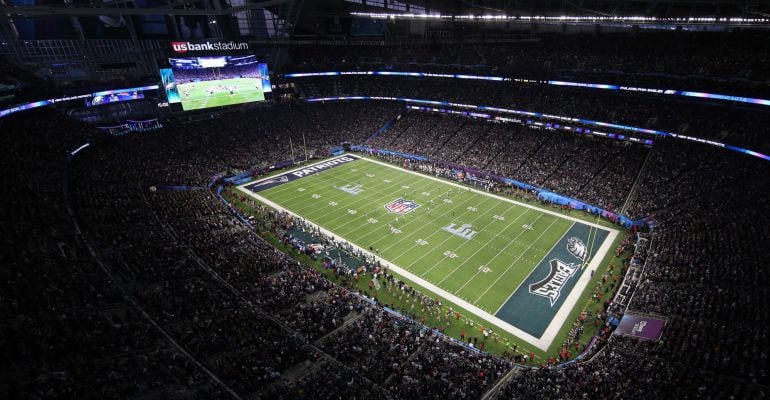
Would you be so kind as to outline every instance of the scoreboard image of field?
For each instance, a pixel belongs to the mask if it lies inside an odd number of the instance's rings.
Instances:
[[[256,101],[261,101],[265,100],[261,79],[251,78],[234,78],[221,80],[192,82],[178,85],[178,88],[184,110],[193,110],[212,107],[217,107]]]
[[[180,58],[169,58],[170,68],[164,68],[160,70],[161,78],[166,91],[169,103],[181,103],[182,109],[186,111],[252,102],[264,101],[267,93],[272,91],[267,65],[259,61],[252,55],[244,56],[215,56]]]
[[[544,351],[549,348],[592,277],[619,234],[618,230],[409,170],[374,159],[348,154],[239,186],[243,192],[271,207],[293,214],[338,240],[346,242],[380,261],[403,279],[454,304],[462,309]]]

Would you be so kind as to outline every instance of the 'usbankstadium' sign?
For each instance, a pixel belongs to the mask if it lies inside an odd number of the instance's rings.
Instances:
[[[210,41],[199,43],[184,41],[175,41],[170,43],[172,49],[175,53],[182,54],[189,52],[223,51],[244,50],[249,50],[249,45],[245,42],[210,42]]]

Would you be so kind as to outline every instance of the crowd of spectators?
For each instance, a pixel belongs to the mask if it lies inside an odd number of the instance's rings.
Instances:
[[[408,111],[397,103],[337,102],[328,104],[292,103],[259,107],[247,114],[229,113],[220,119],[167,124],[159,131],[107,138],[50,110],[32,111],[3,120],[1,165],[6,172],[0,217],[2,224],[2,321],[0,398],[435,398],[472,399],[503,382],[498,398],[658,397],[705,398],[763,398],[766,394],[768,279],[763,269],[770,214],[767,162],[698,143],[659,141],[651,148],[514,125]],[[439,161],[419,166],[432,173],[450,173],[446,164],[457,164],[531,183],[617,211],[629,196],[629,216],[654,216],[656,224],[629,310],[665,316],[668,322],[660,342],[642,342],[605,333],[601,340],[605,344],[594,357],[562,367],[525,368],[453,341],[407,317],[390,312],[347,287],[344,276],[331,280],[274,248],[231,212],[208,186],[213,174],[261,170],[290,157],[324,156],[329,148],[346,142],[424,155]],[[700,121],[712,133],[743,115],[743,110],[718,109],[728,117]],[[281,219],[267,212],[255,225],[280,225]],[[415,91],[458,90],[431,84],[421,85]],[[350,91],[371,90],[370,82],[358,81]],[[85,142],[93,143],[68,162],[71,152]],[[395,124],[379,136],[371,135],[391,120]],[[560,102],[541,93],[533,101]],[[340,80],[332,90],[349,91]],[[752,143],[768,142],[746,133]],[[470,89],[468,99],[481,94]],[[574,107],[596,107],[597,102]]]
[[[639,292],[632,303],[632,308],[669,316],[670,322],[666,350],[670,355],[682,353],[681,361],[727,375],[731,375],[753,383],[765,381],[767,374],[767,350],[758,345],[767,337],[768,280],[759,267],[764,262],[770,204],[765,195],[770,188],[766,179],[766,166],[747,160],[712,153],[710,167],[692,166],[682,176],[685,182],[701,181],[690,194],[665,193],[669,206],[658,211],[658,219],[666,224],[653,245],[654,258],[649,261]]]
[[[91,129],[49,111],[31,111],[22,119],[12,118],[2,121],[2,155],[0,162],[6,175],[1,198],[0,225],[3,231],[0,254],[3,267],[0,271],[0,301],[3,305],[0,312],[0,358],[1,362],[0,397],[9,399],[26,398],[63,398],[104,399],[131,398],[140,396],[183,399],[220,397],[223,392],[211,378],[202,372],[190,358],[154,328],[142,312],[127,301],[110,276],[106,275],[82,242],[69,217],[63,189],[65,155],[96,135]]]
[[[402,364],[406,363],[415,351],[420,350],[425,342],[430,340],[431,332],[407,320],[396,318],[387,313],[378,312],[373,309],[369,309],[358,319],[352,322],[344,335],[337,335],[323,342],[322,347],[331,355],[360,371],[373,381],[382,384],[392,375],[400,372]]]
[[[470,350],[439,337],[429,329],[412,320],[394,316],[345,288],[328,280],[308,267],[298,266],[282,253],[278,252],[256,237],[250,229],[233,218],[231,212],[208,190],[188,192],[151,192],[147,194],[152,206],[178,237],[198,255],[250,301],[299,334],[303,341],[316,343],[319,351],[343,364],[367,381],[383,386],[396,398],[401,398],[403,389],[397,386],[387,387],[386,381],[409,376],[398,368],[426,343],[450,357],[464,356]],[[476,363],[466,367],[466,373],[499,376],[510,366],[507,362],[487,356],[479,356]],[[495,378],[464,382],[458,378],[457,382],[444,385],[446,390],[458,391],[456,395],[449,394],[449,398],[466,398],[463,393],[470,391],[477,394]],[[221,248],[234,248],[234,254],[222,254]],[[275,212],[271,223],[279,223],[280,219]],[[277,269],[260,267],[271,264],[281,266]]]
[[[377,149],[386,149],[423,156],[439,162],[463,166],[513,179],[569,196],[612,211],[619,212],[649,151],[647,147],[630,143],[597,139],[589,136],[577,136],[514,124],[503,124],[454,116],[413,111],[408,113],[387,131],[365,143],[370,147]]]
[[[297,84],[300,94],[305,97],[356,96],[376,96],[443,101],[463,104],[491,106],[515,110],[634,126],[715,140],[760,151],[770,151],[770,144],[765,136],[758,133],[758,128],[770,125],[770,113],[765,106],[712,101],[700,98],[690,99],[662,94],[627,92],[515,82],[506,82],[429,78],[412,78],[393,76],[345,76],[288,78]],[[531,118],[524,115],[509,114],[505,116],[522,119]],[[613,132],[612,128],[596,129]],[[629,132],[616,131],[621,134]]]
[[[762,398],[766,395],[762,388],[755,385],[709,373],[698,373],[692,365],[683,365],[665,356],[659,344],[644,342],[639,342],[635,339],[615,336],[610,343],[589,362],[576,363],[566,367],[554,367],[522,369],[515,374],[508,385],[496,395],[496,399],[526,399],[530,398],[551,399],[595,398],[620,399],[636,397],[689,399]]]
[[[202,130],[188,131],[182,138],[170,130],[117,138],[101,138],[88,129],[49,112],[3,121],[17,136],[6,136],[4,165],[14,178],[4,196],[3,221],[10,234],[5,236],[3,256],[11,267],[5,271],[3,342],[4,377],[0,389],[6,398],[44,397],[112,398],[141,397],[175,398],[272,397],[272,389],[285,388],[280,395],[310,393],[315,397],[337,398],[341,392],[357,398],[372,398],[371,381],[384,382],[386,377],[375,378],[339,353],[330,356],[324,346],[354,333],[342,324],[363,315],[404,324],[404,329],[420,333],[417,322],[395,319],[371,303],[277,251],[232,217],[228,209],[204,185],[209,182],[195,168],[210,173],[230,165],[203,154],[209,144]],[[508,362],[480,354],[482,360],[465,368],[464,373],[497,376],[509,368]],[[492,382],[492,378],[481,381],[456,381],[443,385],[460,399],[462,393],[479,393]],[[438,336],[431,344],[448,357],[463,357],[469,350]],[[85,140],[97,143],[75,157],[70,168],[65,168],[65,156]],[[187,183],[189,191],[172,192],[150,183]],[[401,398],[399,386],[377,392],[384,398]],[[339,384],[314,393],[319,371],[326,382]],[[185,140],[190,153],[183,157],[175,147]],[[155,145],[161,148],[157,154],[138,155]],[[205,159],[188,161],[193,148]],[[393,380],[411,375],[398,371],[390,371]],[[374,358],[380,353],[369,344],[366,348]],[[70,216],[74,218],[81,232],[76,234]],[[418,342],[404,344],[415,352]],[[145,168],[136,168],[140,158]]]
[[[129,182],[111,183],[111,177],[102,170],[90,167],[82,169],[76,166],[74,194],[77,217],[90,243],[100,249],[99,258],[143,309],[171,337],[224,382],[227,388],[242,396],[247,396],[266,384],[277,380],[281,372],[313,355],[305,349],[302,341],[285,332],[285,328],[238,296],[234,295],[227,281],[205,269],[201,255],[193,254],[184,246],[175,245],[167,226],[155,215],[137,187],[126,186]],[[115,229],[115,221],[131,225],[131,229]]]
[[[212,175],[222,172],[232,175],[245,171],[261,171],[278,162],[293,158],[298,160],[328,155],[329,147],[338,146],[345,142],[361,143],[385,123],[399,114],[401,107],[395,104],[385,104],[372,108],[360,103],[339,103],[322,105],[297,103],[288,103],[271,106],[260,107],[245,113],[231,113],[218,118],[192,122],[168,121],[161,130],[139,135],[128,135],[119,139],[99,137],[126,151],[139,153],[151,169],[141,170],[127,169],[111,157],[100,160],[104,168],[112,168],[116,182],[130,174],[135,179],[149,184],[156,183],[191,185],[202,185],[209,182]]]
[[[652,163],[641,178],[638,200],[632,204],[632,210],[653,210],[658,225],[653,236],[641,277],[628,309],[632,311],[667,317],[667,325],[660,341],[656,343],[638,342],[632,339],[613,336],[605,350],[589,362],[573,364],[569,367],[523,370],[511,382],[498,398],[571,398],[585,395],[612,398],[625,398],[637,396],[668,396],[679,398],[761,398],[767,397],[767,351],[762,345],[767,338],[768,280],[762,266],[766,251],[770,206],[766,194],[770,188],[766,179],[767,166],[761,161],[700,146],[668,143],[654,147]],[[638,376],[646,379],[627,379],[623,376]]]

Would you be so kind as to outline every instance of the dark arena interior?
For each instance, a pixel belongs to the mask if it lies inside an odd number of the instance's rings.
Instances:
[[[16,399],[762,399],[767,398],[769,280],[764,257],[770,253],[770,3],[764,0],[529,0],[0,0],[0,165],[5,172],[0,211],[0,399]]]

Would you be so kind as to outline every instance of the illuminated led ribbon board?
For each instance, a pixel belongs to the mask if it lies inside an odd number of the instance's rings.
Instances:
[[[451,114],[477,118],[488,119],[503,122],[509,122],[555,130],[560,130],[592,135],[612,139],[638,143],[650,146],[654,144],[652,139],[642,139],[621,134],[611,133],[607,133],[580,127],[573,127],[556,123],[545,123],[537,121],[527,120],[522,120],[494,115],[469,111],[462,111],[444,108],[409,105],[407,107],[414,110],[439,113]]]
[[[329,76],[396,76],[411,77],[457,79],[527,83],[586,88],[658,94],[727,101],[766,106],[770,106],[770,99],[765,99],[723,94],[667,89],[661,89],[608,84],[578,82],[551,80],[536,80],[495,76],[486,76],[462,74],[453,74],[417,72],[383,71],[333,71],[329,72],[294,73],[283,75],[287,78],[320,77]]]
[[[764,25],[770,23],[770,18],[764,17],[710,17],[706,16],[698,17],[658,17],[631,15],[615,15],[611,16],[591,15],[525,15],[489,14],[478,15],[474,14],[442,14],[435,11],[427,13],[398,13],[376,12],[351,12],[350,16],[378,19],[388,19],[392,20],[401,19],[412,20],[416,19],[433,20],[486,21],[495,22],[503,21],[510,22],[533,23],[615,23],[648,24],[695,25],[701,24],[734,26],[749,25]]]
[[[117,89],[77,95],[49,99],[17,105],[8,109],[0,110],[0,118],[8,115],[14,113],[40,107],[53,105],[59,103],[99,96],[135,91],[139,92],[151,90],[156,90],[160,87],[157,85],[151,85],[151,86]]]

